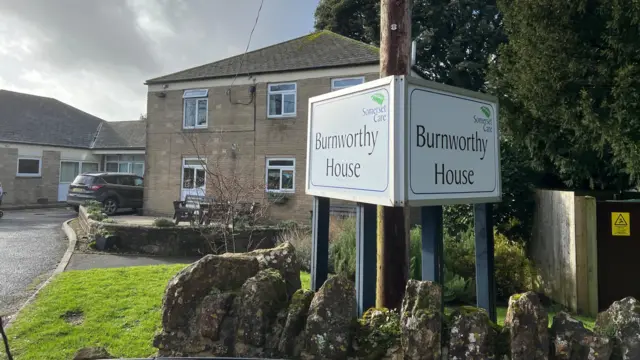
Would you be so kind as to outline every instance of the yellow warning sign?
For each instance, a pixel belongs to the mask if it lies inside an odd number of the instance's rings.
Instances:
[[[630,236],[630,212],[611,212],[612,228],[612,236]]]

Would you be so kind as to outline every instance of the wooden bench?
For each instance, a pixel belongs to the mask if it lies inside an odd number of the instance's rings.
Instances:
[[[188,221],[192,224],[197,222],[201,224],[202,220],[203,210],[208,208],[210,205],[215,203],[215,199],[213,197],[207,196],[187,195],[184,201],[173,201],[174,209],[174,214],[173,219],[176,225],[184,221]]]

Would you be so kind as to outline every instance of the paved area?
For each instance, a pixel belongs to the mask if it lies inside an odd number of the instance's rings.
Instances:
[[[74,253],[65,271],[76,270],[84,270],[96,268],[110,268],[134,266],[156,265],[169,264],[189,264],[199,260],[200,257],[160,257],[148,256],[101,254],[92,254]]]
[[[61,229],[61,223],[76,216],[75,212],[65,209],[41,209],[39,210],[5,210],[5,215],[0,221],[0,314],[11,314],[15,312],[37,287],[38,284],[47,279],[58,264],[67,247],[68,243]]]

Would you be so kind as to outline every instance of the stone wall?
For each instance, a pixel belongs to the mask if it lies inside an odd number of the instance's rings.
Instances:
[[[42,150],[42,156],[37,156],[41,161],[41,175],[36,177],[22,177],[16,175],[19,155],[18,148],[10,147],[0,147],[0,183],[2,183],[3,189],[7,194],[3,199],[3,205],[29,205],[55,203],[57,202],[61,151]]]
[[[227,252],[246,252],[251,250],[269,248],[274,246],[282,229],[266,227],[240,230],[236,232],[233,241],[229,240],[225,242],[222,236],[217,235],[218,231],[214,227],[203,229],[186,226],[160,227],[143,225],[131,225],[127,224],[98,222],[87,218],[85,207],[80,207],[79,218],[81,227],[90,234],[96,234],[98,228],[102,228],[111,234],[115,235],[114,248],[109,251],[166,256],[196,256],[208,254],[217,254]]]
[[[169,282],[163,299],[162,314],[162,331],[153,339],[160,357],[229,357],[301,359],[426,359],[448,359],[575,360],[640,359],[640,343],[636,338],[640,330],[640,303],[631,297],[615,303],[597,318],[595,332],[585,329],[582,323],[561,312],[555,316],[550,329],[547,312],[534,292],[512,295],[503,328],[492,323],[484,310],[461,306],[448,315],[442,313],[442,292],[439,285],[432,282],[409,280],[400,312],[383,309],[370,309],[359,320],[356,315],[356,297],[353,283],[340,276],[330,277],[316,293],[300,289],[299,266],[292,245],[285,243],[275,248],[240,254],[208,255],[180,272]]]

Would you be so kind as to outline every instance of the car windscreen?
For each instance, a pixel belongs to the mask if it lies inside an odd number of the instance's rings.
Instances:
[[[89,185],[93,184],[95,177],[92,176],[78,175],[73,182],[74,185]]]

